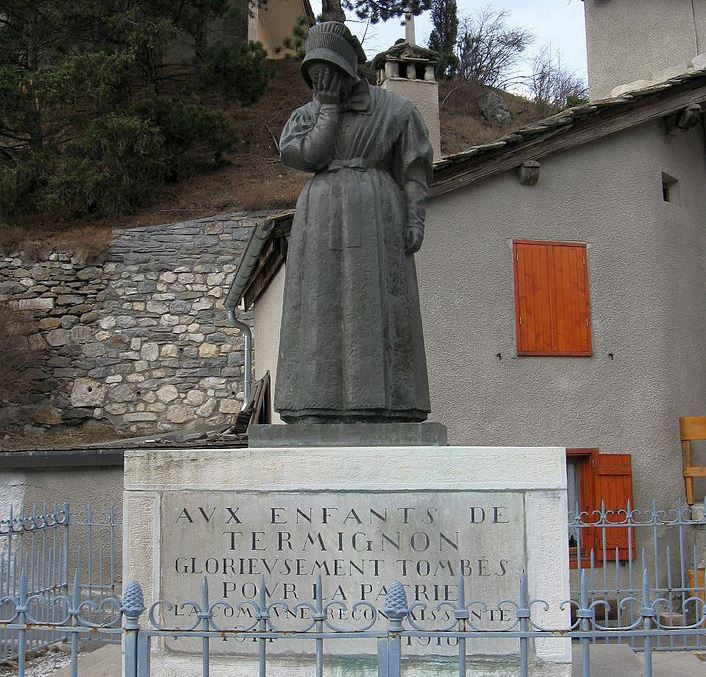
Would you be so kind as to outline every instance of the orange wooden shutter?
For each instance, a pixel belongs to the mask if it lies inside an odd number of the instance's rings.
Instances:
[[[590,356],[592,352],[588,282],[587,249],[585,245],[575,244],[518,241],[513,243],[515,274],[515,302],[517,349],[518,355]]]
[[[625,522],[625,514],[619,514],[620,510],[626,510],[629,502],[632,508],[632,481],[631,454],[597,454],[595,458],[595,493],[596,509],[599,510],[604,502],[606,510],[615,513],[607,519],[611,522]],[[617,547],[619,560],[628,560],[631,552],[634,558],[635,550],[635,538],[634,529],[630,530],[626,527],[602,529],[598,526],[594,531],[593,541],[597,563],[603,560],[603,546],[604,540],[603,531],[605,531],[606,560],[615,560]],[[632,539],[632,550],[628,547]]]

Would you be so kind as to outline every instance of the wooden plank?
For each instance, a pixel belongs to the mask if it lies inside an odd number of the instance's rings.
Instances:
[[[706,417],[680,417],[680,436],[681,440],[706,440]]]
[[[692,83],[686,83],[692,86],[685,90],[679,87],[669,91],[669,97],[663,92],[655,92],[653,101],[646,101],[642,98],[606,110],[604,114],[599,113],[571,125],[567,125],[520,144],[511,144],[485,161],[482,155],[468,162],[474,166],[465,171],[459,171],[452,167],[448,168],[449,178],[444,178],[445,168],[440,169],[429,191],[432,197],[444,194],[471,183],[520,166],[527,160],[538,160],[554,153],[571,149],[644,123],[676,112],[692,104],[700,104],[706,101],[706,86],[696,86]]]

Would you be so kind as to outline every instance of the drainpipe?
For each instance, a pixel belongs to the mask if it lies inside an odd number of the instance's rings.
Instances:
[[[244,338],[244,374],[243,387],[244,399],[242,407],[243,411],[247,407],[250,401],[251,389],[252,357],[252,332],[249,326],[245,323],[237,319],[234,308],[227,309],[227,318],[231,325],[240,330]]]
[[[252,232],[224,303],[227,314],[227,318],[231,325],[240,330],[244,340],[244,380],[243,384],[244,400],[242,409],[246,408],[249,403],[251,395],[251,377],[253,357],[252,344],[252,332],[249,326],[236,318],[236,307],[249,283],[251,274],[257,265],[260,254],[265,244],[270,238],[274,230],[275,221],[268,221],[255,227]]]

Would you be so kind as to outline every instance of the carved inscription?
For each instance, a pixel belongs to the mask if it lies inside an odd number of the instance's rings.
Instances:
[[[464,576],[467,599],[484,602],[470,611],[476,627],[493,628],[508,624],[510,612],[498,605],[499,600],[516,598],[525,549],[524,512],[522,494],[494,492],[289,493],[281,492],[250,493],[187,491],[165,494],[162,501],[161,595],[170,600],[199,599],[203,577],[208,579],[212,601],[223,598],[234,607],[248,600],[258,601],[263,578],[268,603],[282,600],[293,610],[299,602],[312,602],[316,578],[321,575],[326,602],[340,602],[348,607],[331,607],[330,615],[336,624],[356,629],[371,617],[369,608],[363,607],[351,616],[350,610],[357,601],[365,601],[382,610],[388,585],[399,579],[404,585],[410,602],[428,603],[428,608],[414,615],[430,627],[446,624],[451,612],[448,607],[437,608],[438,602],[457,601],[457,577]],[[219,609],[219,624],[232,627],[249,623],[254,609],[246,604],[238,611]],[[171,625],[186,626],[193,622],[193,609],[178,604],[164,620]],[[305,620],[309,611],[302,611],[300,617],[281,608],[278,626],[295,628]],[[219,642],[217,652],[252,653],[257,649],[242,642]],[[421,653],[438,651],[438,647],[419,647]],[[286,642],[272,648],[286,653]]]

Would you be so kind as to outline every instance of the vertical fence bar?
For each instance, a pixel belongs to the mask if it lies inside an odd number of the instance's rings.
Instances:
[[[648,573],[646,568],[643,574],[642,597],[642,607],[640,611],[643,621],[643,627],[645,631],[651,631],[652,622],[655,612],[650,603],[650,593]],[[644,655],[645,677],[653,677],[652,644],[652,639],[649,635],[645,635],[644,640]]]
[[[18,675],[22,677],[25,673],[26,657],[26,629],[28,605],[27,592],[27,580],[25,570],[20,574],[19,593],[19,603],[17,607],[18,616],[17,620],[19,625],[21,626],[18,632]]]
[[[258,627],[261,632],[266,632],[269,618],[267,607],[267,600],[265,580],[263,575],[260,580],[259,593],[259,608]],[[259,677],[266,677],[266,671],[267,649],[266,644],[267,640],[264,638],[260,638],[258,647],[259,651]]]
[[[125,677],[138,677],[138,660],[140,664],[149,658],[142,655],[138,648],[140,637],[140,630],[139,619],[145,608],[143,592],[138,582],[132,581],[126,586],[121,609],[124,620],[123,624]]]
[[[580,620],[580,630],[583,632],[590,632],[593,613],[589,608],[589,601],[586,576],[585,570],[582,570],[580,576],[580,587],[579,608],[577,611],[577,616]],[[580,639],[582,651],[582,677],[590,677],[590,652],[591,640],[587,636]]]
[[[465,583],[462,573],[458,578],[457,590],[458,604],[454,615],[458,625],[459,632],[467,632],[467,621],[469,618],[469,613],[466,608]],[[459,669],[458,671],[459,677],[467,677],[466,637],[459,637],[458,644]]]
[[[388,591],[385,601],[384,610],[388,620],[388,632],[386,642],[386,660],[387,670],[386,677],[401,677],[401,634],[403,621],[409,612],[406,594],[402,584],[398,581],[394,581]]]
[[[320,633],[324,631],[324,621],[326,617],[323,604],[322,577],[319,575],[314,586],[315,608],[316,609],[314,619],[316,622],[316,631]],[[316,677],[323,677],[324,671],[324,643],[322,638],[317,638],[315,642],[316,672]]]
[[[201,610],[198,615],[201,619],[201,628],[204,633],[210,631],[210,617],[211,619],[208,581],[205,575],[202,582],[202,591]],[[202,638],[202,677],[209,677],[210,667],[210,640],[207,635]]]
[[[80,624],[80,608],[81,602],[80,579],[79,569],[76,569],[74,577],[72,592],[72,602],[69,611],[72,626],[78,628]],[[78,673],[78,659],[79,637],[78,630],[71,633],[70,645],[71,647],[71,656],[70,669],[71,677],[77,677]]]
[[[521,677],[528,677],[529,671],[529,639],[525,635],[529,630],[529,620],[530,616],[528,592],[528,585],[526,572],[523,570],[520,580],[519,601],[519,607],[516,612],[519,620],[520,631],[523,633],[520,638],[520,673]]]

